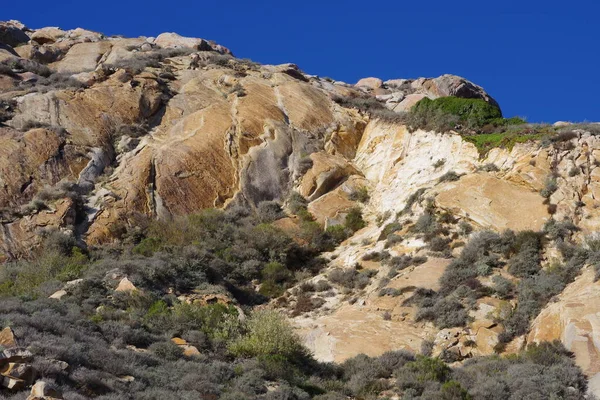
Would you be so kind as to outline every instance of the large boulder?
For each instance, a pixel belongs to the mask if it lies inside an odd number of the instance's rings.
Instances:
[[[37,381],[33,386],[30,394],[27,398],[27,400],[59,400],[64,398],[60,390],[55,386],[44,381]]]
[[[364,88],[374,90],[382,87],[383,83],[381,79],[373,77],[369,77],[367,78],[363,78],[358,81],[355,86],[360,88]]]
[[[36,371],[31,365],[24,363],[9,363],[0,367],[0,376],[3,378],[3,382],[6,387],[13,390],[21,389],[32,384],[36,375]]]
[[[17,347],[17,341],[13,332],[11,328],[10,327],[6,327],[0,331],[0,347],[4,348],[8,348]]]
[[[436,78],[425,80],[422,84],[422,89],[433,98],[451,96],[465,98],[473,98],[485,100],[487,102],[499,107],[498,103],[481,87],[461,77],[454,75],[446,74]]]
[[[110,51],[112,46],[110,42],[106,41],[98,41],[100,42],[79,43],[72,46],[68,51],[64,59],[53,64],[53,66],[58,72],[69,73],[75,73],[95,70],[98,64],[103,55]]]
[[[23,25],[17,21],[8,21],[4,22],[0,22],[0,42],[9,46],[14,47],[27,43],[30,39],[28,35],[26,34],[24,25]]]
[[[340,156],[335,156],[320,152],[311,154],[310,159],[312,162],[312,166],[303,177],[299,193],[311,201],[333,190],[351,175],[360,173],[346,159]]]
[[[67,50],[57,46],[49,45],[39,45],[35,43],[31,43],[17,47],[13,50],[17,53],[19,57],[34,60],[44,64],[52,63],[63,57]]]
[[[167,33],[162,33],[155,38],[154,43],[156,45],[163,48],[190,48],[201,51],[215,51],[224,54],[231,54],[230,50],[223,46],[207,40],[199,38],[187,37],[182,36],[176,33],[166,32]]]
[[[549,304],[534,320],[528,338],[528,343],[558,340],[562,341],[566,348],[574,353],[576,363],[590,379],[590,389],[596,396],[600,395],[600,281],[595,280],[594,268],[588,267],[583,270],[582,274],[559,295],[557,300]]]
[[[27,362],[31,360],[33,356],[31,352],[25,348],[19,347],[13,347],[11,348],[7,348],[0,352],[0,366],[6,365],[10,363],[22,363]]]
[[[153,43],[162,48],[191,48],[196,50],[205,51],[209,51],[213,49],[206,40],[199,38],[185,37],[178,34],[170,32],[165,32],[167,33],[162,33],[156,37]]]
[[[46,27],[35,31],[31,36],[31,40],[39,44],[54,43],[67,35],[67,32],[63,30],[58,27]]]
[[[518,230],[530,230],[539,231],[550,217],[543,199],[538,193],[525,188],[486,174],[475,173],[465,176],[457,181],[448,184],[440,191],[435,200],[437,206],[460,216],[470,219],[482,227],[501,231],[507,229]]]

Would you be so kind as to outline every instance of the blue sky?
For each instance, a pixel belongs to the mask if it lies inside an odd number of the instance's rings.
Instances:
[[[597,23],[600,7],[599,1],[475,1],[413,0],[409,1],[307,0],[301,2],[281,1],[196,1],[166,0],[82,2],[29,0],[26,4],[9,0],[0,9],[0,20],[19,19],[30,27],[59,26],[65,30],[79,26],[109,34],[121,34],[127,36],[153,36],[166,31],[174,31],[184,35],[212,39],[230,48],[236,56],[264,63],[296,62],[305,72],[353,83],[362,77],[375,76],[385,79],[398,78],[432,77],[447,73],[463,76],[484,87],[500,104],[506,116],[520,115],[533,122],[576,121],[600,121],[600,103],[597,99],[600,89],[600,31]]]

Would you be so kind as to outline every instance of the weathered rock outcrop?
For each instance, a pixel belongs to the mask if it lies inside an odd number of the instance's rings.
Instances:
[[[600,393],[600,312],[599,308],[600,294],[600,282],[595,281],[593,268],[587,268],[575,281],[566,288],[556,301],[547,306],[533,322],[531,331],[528,337],[528,342],[536,342],[558,340],[562,341],[566,348],[574,353],[576,362],[588,376],[590,380],[590,391],[596,394]]]
[[[456,255],[464,243],[449,234],[453,248],[388,276],[389,265],[363,258],[368,252],[389,252],[389,256],[424,256],[426,243],[408,230],[426,207],[449,213],[478,230],[540,230],[550,218],[573,221],[581,230],[574,235],[577,240],[600,228],[600,137],[582,128],[550,141],[507,144],[484,153],[468,138],[454,132],[410,131],[393,112],[406,112],[421,99],[448,96],[480,99],[498,105],[480,86],[452,74],[434,78],[382,80],[368,77],[353,85],[305,74],[294,64],[263,66],[233,57],[227,48],[207,40],[164,33],[155,38],[110,38],[84,29],[64,30],[54,27],[32,30],[15,21],[0,23],[0,61],[22,59],[0,74],[0,99],[3,124],[0,128],[0,191],[2,260],[26,257],[41,243],[41,233],[55,229],[72,232],[91,247],[115,240],[115,231],[135,223],[138,214],[165,219],[211,207],[219,208],[242,204],[252,208],[269,199],[283,203],[292,189],[303,195],[315,220],[325,227],[343,224],[350,209],[361,207],[367,225],[328,255],[331,268],[357,268],[371,271],[374,280],[360,289],[336,288],[314,314],[293,317],[308,345],[320,360],[341,361],[362,352],[372,355],[401,348],[418,351],[422,343],[433,343],[435,355],[450,351],[459,360],[496,351],[500,328],[490,315],[506,304],[493,297],[480,298],[471,323],[460,329],[438,330],[430,323],[414,322],[416,306],[404,302],[419,288],[435,290],[452,254]],[[576,354],[577,361],[600,388],[594,297],[597,286],[588,270],[536,319],[528,341],[559,338]],[[0,372],[14,388],[34,382],[31,373],[9,354],[0,356]],[[386,106],[392,118],[341,106],[333,99],[369,97]],[[138,290],[125,276],[114,276],[111,288],[128,293]],[[33,386],[31,398],[58,398],[42,381]],[[294,235],[302,229],[297,217],[278,220],[277,225]],[[393,220],[401,225],[388,244],[385,226]],[[229,304],[222,298],[187,298],[181,301]],[[178,337],[172,341],[194,356],[200,352]],[[67,286],[50,297],[56,300],[69,295]],[[10,342],[9,333],[0,333],[0,346]],[[68,193],[57,189],[67,182],[76,188]]]

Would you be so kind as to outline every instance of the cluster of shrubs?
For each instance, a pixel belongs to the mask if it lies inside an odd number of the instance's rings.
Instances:
[[[364,289],[369,284],[371,279],[377,272],[376,270],[368,269],[362,269],[359,263],[353,268],[345,268],[347,269],[337,268],[333,269],[328,273],[327,277],[330,282],[341,286],[347,289]]]
[[[129,308],[106,312],[103,319],[89,318],[80,301],[86,297],[83,289],[77,293],[84,297],[62,300],[44,299],[28,301],[15,298],[5,299],[0,303],[1,323],[10,323],[22,344],[34,353],[33,365],[45,379],[61,389],[66,399],[94,398],[108,400],[132,397],[137,399],[186,398],[254,399],[341,400],[347,398],[376,399],[385,391],[409,398],[472,399],[553,398],[585,399],[586,378],[572,360],[572,356],[558,343],[533,344],[521,354],[507,358],[483,357],[470,360],[461,367],[451,368],[439,359],[398,351],[388,352],[378,357],[356,356],[339,365],[320,363],[313,359],[291,327],[281,315],[272,311],[255,311],[244,321],[239,320],[233,308],[220,305],[197,306],[180,304],[170,309],[163,303],[155,302],[146,307],[144,300],[128,294],[114,301]],[[185,356],[181,348],[170,340],[175,334],[200,350],[200,355]]]
[[[477,299],[486,296],[496,296],[502,299],[517,298],[516,307],[498,318],[505,330],[500,336],[500,348],[514,337],[528,332],[531,321],[553,297],[561,292],[568,283],[572,282],[586,262],[592,263],[600,257],[598,252],[581,248],[569,243],[569,238],[576,228],[572,223],[551,220],[545,227],[544,232],[524,231],[517,233],[508,230],[500,234],[488,231],[484,231],[473,235],[462,251],[459,257],[450,263],[440,280],[440,288],[437,292],[430,290],[418,289],[405,303],[418,305],[417,320],[430,320],[439,328],[463,326],[469,323],[469,313],[476,305]],[[541,264],[541,252],[544,245],[550,240],[555,240],[563,256],[564,261],[542,269]],[[514,277],[509,279],[493,273],[503,267]],[[492,286],[485,286],[481,283],[480,278],[492,275]]]
[[[351,398],[364,399],[376,399],[384,390],[389,396],[393,394],[403,399],[451,399],[455,400],[478,399],[492,400],[538,398],[561,398],[584,399],[587,385],[585,377],[574,363],[569,352],[557,342],[531,346],[525,351],[511,358],[483,357],[469,360],[461,367],[452,369],[439,359],[409,353],[405,351],[388,352],[379,357],[372,358],[361,354],[340,364],[340,378],[336,383],[328,382],[336,389],[334,393],[329,393],[315,397],[322,400]]]
[[[155,49],[151,51],[132,53],[132,57],[119,60],[115,63],[110,65],[105,65],[105,68],[110,69],[115,69],[117,68],[124,69],[133,75],[137,75],[147,68],[161,68],[161,63],[164,59],[174,57],[185,56],[194,52],[196,50],[189,48],[168,48],[166,49]]]
[[[417,256],[413,257],[408,255],[400,255],[402,256],[397,256],[387,259],[385,263],[390,267],[388,274],[388,278],[392,278],[396,276],[401,271],[411,266],[417,266],[422,264],[427,261],[427,257],[423,256]]]
[[[349,237],[355,232],[365,227],[366,223],[363,218],[362,211],[359,207],[353,207],[348,211],[344,220],[344,224],[331,225],[324,231],[321,226],[315,220],[313,215],[307,209],[308,201],[302,196],[296,192],[292,192],[289,197],[286,203],[289,211],[300,218],[300,225],[302,238],[308,242],[316,249],[323,251],[331,251],[339,244]]]
[[[535,386],[535,390],[562,392],[569,390],[572,399],[585,392],[585,381],[564,350],[557,345],[543,345],[512,359],[483,358],[472,361],[463,368],[451,369],[438,359],[392,351],[376,358],[358,356],[340,365],[318,363],[311,356],[285,319],[274,311],[251,309],[295,282],[297,274],[315,274],[322,266],[318,250],[309,243],[300,245],[268,222],[284,215],[274,204],[259,206],[257,214],[235,207],[227,211],[209,210],[170,222],[140,222],[121,231],[122,245],[94,249],[81,248],[72,236],[57,232],[48,237],[44,250],[38,259],[5,264],[0,269],[0,326],[11,325],[22,344],[34,353],[34,366],[44,379],[60,387],[68,399],[96,398],[102,400],[130,397],[142,399],[177,398],[274,399],[341,399],[349,397],[375,399],[383,390],[391,390],[407,398],[486,398],[490,385],[496,384],[503,395],[528,396],[528,389],[514,383],[513,375],[525,367],[551,380],[552,385]],[[352,268],[331,271],[328,276],[331,282],[348,290],[359,290],[369,284],[374,271]],[[221,293],[230,297],[238,306],[223,304],[187,303],[178,296],[191,293],[198,295]],[[391,257],[385,251],[371,256],[390,264],[395,271],[426,261],[421,257]],[[303,296],[296,310],[300,313],[315,306],[307,292],[330,290],[326,281],[302,287]],[[114,286],[125,275],[139,288],[132,292],[114,292]],[[176,336],[199,349],[200,355],[185,355],[183,349],[171,341]],[[60,301],[46,297],[78,277],[84,280],[67,285],[67,294]],[[532,238],[514,244],[515,252],[526,252]],[[448,299],[437,307],[442,315],[455,305]],[[534,375],[520,372],[520,382],[526,382]],[[438,296],[417,290],[422,298]],[[259,283],[261,289],[258,294],[251,282]],[[564,236],[561,229],[554,227],[557,236]],[[491,369],[504,373],[491,376]]]
[[[451,257],[451,251],[450,244],[452,240],[458,238],[458,232],[452,233],[451,228],[459,222],[448,212],[436,213],[432,205],[428,204],[426,210],[417,220],[411,228],[411,231],[421,235],[423,239],[427,242],[429,250],[443,257],[447,258]],[[459,232],[463,233],[462,229],[459,228]]]
[[[501,112],[497,106],[480,99],[473,99],[453,97],[442,97],[434,100],[427,98],[420,100],[407,115],[407,124],[411,130],[423,129],[441,132],[447,132],[451,130],[470,132],[488,132],[508,125],[525,124],[524,120],[517,118],[504,119]]]
[[[85,87],[84,83],[72,78],[72,74],[68,73],[63,73],[54,71],[45,65],[32,60],[17,58],[10,58],[0,62],[0,74],[13,77],[17,77],[17,73],[30,72],[39,76],[36,80],[22,82],[20,86],[31,91],[46,92],[55,89],[77,89]]]
[[[368,95],[358,96],[343,96],[335,95],[332,99],[338,104],[346,108],[353,108],[369,115],[373,119],[379,119],[387,122],[400,123],[406,123],[406,113],[397,113],[387,108],[380,102],[373,97]]]

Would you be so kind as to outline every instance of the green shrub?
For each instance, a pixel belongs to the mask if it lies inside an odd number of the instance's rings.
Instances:
[[[429,235],[437,233],[440,227],[434,214],[426,211],[426,212],[421,215],[416,222],[412,229],[415,232],[424,234]]]
[[[414,105],[409,114],[409,127],[413,130],[434,128],[443,132],[454,129],[457,123],[463,125],[469,129],[475,129],[491,123],[497,123],[502,120],[502,113],[498,107],[479,99],[470,99],[454,97],[443,97],[433,100],[428,98],[424,98]]]
[[[148,257],[152,256],[156,252],[160,250],[161,246],[161,240],[153,237],[148,237],[150,238],[145,238],[138,244],[132,249],[133,253],[142,255]]]
[[[281,283],[287,281],[291,277],[291,273],[285,266],[278,262],[270,262],[263,267],[262,273],[263,279],[277,283]]]
[[[275,298],[281,296],[285,290],[283,286],[272,281],[267,280],[262,283],[259,290],[260,294],[269,298]]]
[[[157,356],[162,359],[170,361],[175,361],[183,357],[183,349],[172,342],[168,341],[169,342],[163,342],[155,343],[150,346],[150,350]]]
[[[421,382],[434,381],[444,382],[450,377],[451,369],[446,364],[439,359],[426,357],[425,356],[417,355],[415,360],[406,364],[406,369],[417,374],[417,380]]]
[[[331,226],[328,226],[325,232],[331,239],[336,245],[341,243],[349,237],[349,233],[347,229],[342,225],[335,225]]]
[[[580,229],[574,224],[570,220],[558,221],[552,218],[546,222],[543,228],[543,232],[547,235],[549,239],[554,240],[560,239],[563,240],[569,238],[572,234]]]
[[[298,193],[294,191],[292,191],[289,196],[287,202],[287,206],[291,213],[298,215],[301,210],[305,210],[308,204],[308,200]]]
[[[395,234],[391,234],[387,236],[386,242],[384,246],[385,249],[392,247],[397,244],[402,242],[403,240],[403,238],[399,235]]]
[[[363,220],[361,208],[355,207],[350,209],[348,213],[345,218],[345,226],[353,232],[355,232],[365,227],[367,223]]]
[[[303,346],[300,338],[295,332],[284,316],[275,311],[269,310],[259,310],[254,312],[247,322],[246,333],[238,339],[232,342],[229,346],[229,350],[234,356],[243,357],[272,356],[280,356],[290,360],[301,358],[307,356],[307,351]]]
[[[420,188],[415,192],[410,195],[407,200],[404,208],[400,211],[399,215],[405,214],[411,211],[413,205],[417,202],[421,201],[423,195],[426,190],[426,188]]]
[[[440,400],[471,400],[471,397],[466,389],[462,387],[462,385],[458,382],[453,380],[444,383],[441,387],[440,396]]]
[[[555,176],[550,176],[546,178],[546,179],[544,188],[540,191],[541,196],[545,198],[549,198],[558,188],[558,184]]]
[[[87,256],[77,247],[73,247],[71,251],[71,255],[65,260],[64,265],[58,273],[56,277],[59,280],[65,282],[77,279],[81,277],[84,271],[88,266],[89,261]]]
[[[257,210],[257,214],[259,219],[262,223],[269,223],[284,217],[286,217],[278,202],[272,201],[263,201],[258,204]]]
[[[0,100],[0,126],[6,121],[7,121],[13,118],[16,106],[16,101],[12,100]]]
[[[350,195],[350,199],[354,201],[358,201],[362,203],[367,203],[370,198],[369,192],[367,187],[363,186],[361,186],[353,191]]]
[[[438,181],[440,183],[445,182],[449,182],[456,181],[460,179],[460,175],[453,171],[449,171],[440,177]]]
[[[509,299],[513,297],[515,291],[515,287],[513,283],[508,279],[504,277],[500,276],[494,276],[492,279],[493,289],[498,296],[502,299]]]
[[[385,225],[378,238],[378,241],[385,239],[389,239],[390,235],[402,229],[402,224],[398,222],[394,221],[396,222],[389,223]]]
[[[357,97],[353,96],[334,96],[333,99],[335,102],[343,107],[350,108],[354,108],[369,115],[373,119],[380,119],[387,122],[402,123],[405,121],[405,117],[404,113],[397,113],[387,108],[373,97],[366,95]]]
[[[489,163],[477,168],[480,170],[486,172],[498,172],[499,170],[499,169],[496,165],[492,163]]]

